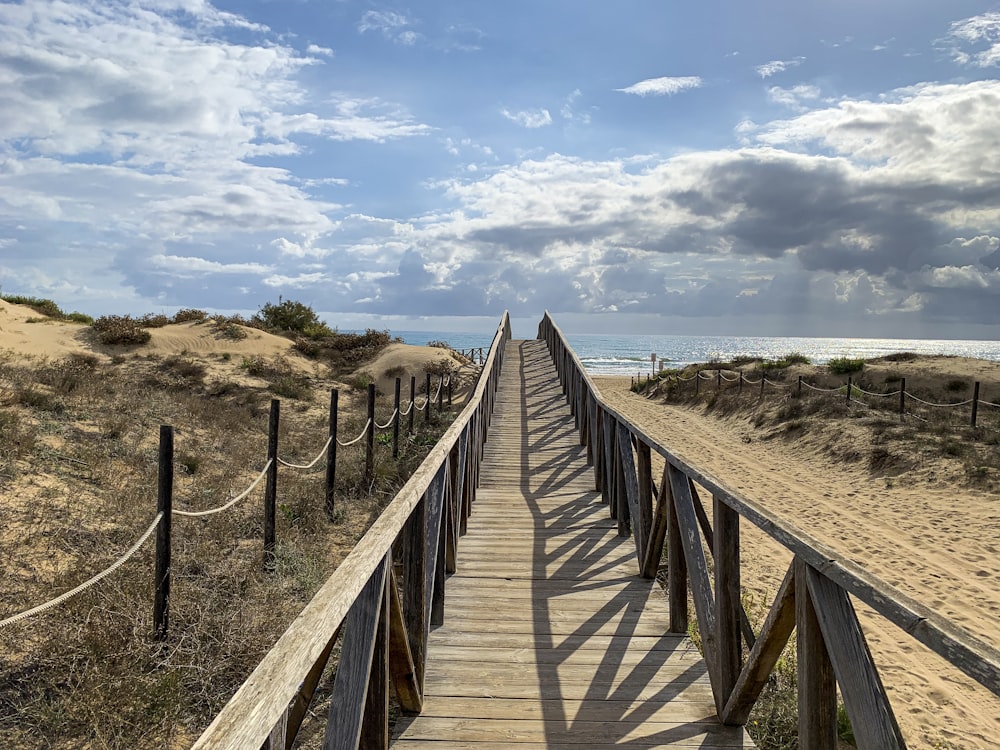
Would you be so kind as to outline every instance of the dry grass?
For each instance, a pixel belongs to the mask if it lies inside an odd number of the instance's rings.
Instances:
[[[261,490],[226,513],[206,518],[173,519],[173,572],[169,641],[152,640],[153,544],[148,542],[130,562],[97,586],[51,611],[0,630],[0,734],[5,748],[168,748],[189,746],[351,548],[434,443],[452,415],[448,414],[402,444],[400,461],[392,462],[390,448],[377,446],[375,477],[365,481],[361,446],[339,451],[337,510],[333,523],[323,511],[322,462],[311,473],[281,469],[278,489],[277,568],[272,574],[263,573]],[[109,363],[82,356],[58,362],[0,359],[0,489],[5,510],[0,519],[0,618],[16,614],[80,583],[118,558],[147,528],[155,515],[158,424],[171,423],[176,429],[175,508],[194,510],[212,508],[246,487],[265,462],[269,384],[248,385],[238,362],[232,362],[232,380],[209,379],[200,361],[187,357],[120,358]],[[325,442],[329,381],[303,380],[296,400],[283,402],[279,455],[298,462],[312,458]],[[350,398],[341,397],[341,435],[354,435],[364,423]]]

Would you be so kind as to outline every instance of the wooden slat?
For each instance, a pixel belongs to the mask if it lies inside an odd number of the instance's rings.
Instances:
[[[740,627],[741,601],[740,566],[740,534],[738,513],[720,501],[715,500],[713,511],[715,522],[714,558],[716,607],[717,664],[716,685],[717,710],[722,714],[740,675],[742,650]]]
[[[738,725],[745,724],[752,708],[764,687],[795,626],[795,573],[793,564],[788,569],[755,643],[751,649],[744,667],[721,716],[724,723]]]
[[[839,587],[811,568],[806,568],[806,578],[816,614],[841,691],[847,712],[860,747],[890,750],[905,748],[905,743],[852,605],[846,593]]]
[[[391,597],[390,584],[392,563],[391,558],[387,558],[385,566],[388,573],[384,575],[380,606],[376,625],[372,656],[364,707],[359,746],[371,750],[382,750],[389,747],[389,737],[390,658],[389,654]]]
[[[348,615],[345,630],[345,637],[334,683],[328,720],[322,750],[355,750],[361,737],[363,716],[369,675],[371,671],[383,598],[386,573],[391,561],[387,556],[367,582]]]
[[[657,496],[650,532],[646,547],[646,553],[642,567],[642,575],[646,578],[654,578],[658,571],[659,564],[663,554],[663,548],[666,537],[668,517],[667,509],[670,494],[666,465]]]
[[[618,435],[619,457],[621,461],[622,478],[624,493],[624,499],[633,536],[634,550],[639,565],[643,563],[645,545],[646,541],[639,506],[639,485],[630,433],[624,424],[619,424]]]
[[[795,567],[795,596],[799,711],[798,720],[800,746],[816,750],[835,750],[837,741],[836,708],[837,694],[835,676],[820,626],[814,608],[806,577],[807,563],[797,559],[793,563]]]
[[[389,670],[401,709],[405,712],[419,713],[422,706],[422,699],[419,678],[412,652],[394,570],[390,566],[390,579],[387,587],[389,591]]]

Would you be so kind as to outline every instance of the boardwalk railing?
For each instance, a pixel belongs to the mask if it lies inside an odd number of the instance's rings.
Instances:
[[[721,481],[677,457],[605,403],[548,312],[539,325],[539,338],[546,341],[594,472],[596,486],[617,522],[620,536],[632,535],[642,576],[655,577],[665,548],[670,632],[687,632],[689,585],[718,715],[724,724],[743,725],[794,629],[798,654],[799,746],[811,750],[836,748],[838,686],[859,748],[875,750],[906,747],[850,599],[854,596],[994,693],[1000,696],[1000,652],[909,597],[753,501],[726,487]],[[795,554],[759,634],[752,631],[740,600],[740,519],[749,520]],[[665,459],[664,471],[658,487],[652,475],[652,452]],[[712,521],[700,501],[696,484],[712,493]],[[706,547],[714,559],[714,583],[705,553]]]
[[[510,338],[509,316],[504,313],[475,388],[465,408],[396,497],[196,742],[194,748],[218,748],[283,750],[292,746],[342,629],[343,635],[324,739],[323,748],[388,747],[389,687],[394,687],[403,711],[420,712],[429,627],[443,620],[445,573],[454,572],[458,538],[464,530],[479,477],[483,446],[492,413],[505,344]],[[398,573],[393,561],[401,562]]]

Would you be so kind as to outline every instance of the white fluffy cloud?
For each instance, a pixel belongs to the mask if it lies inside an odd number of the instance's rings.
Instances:
[[[523,127],[531,129],[539,128],[547,126],[552,123],[552,117],[547,109],[542,108],[537,110],[525,110],[513,112],[507,109],[502,109],[501,114],[507,119]]]
[[[704,84],[699,76],[683,76],[681,77],[661,77],[643,80],[624,88],[616,90],[621,92],[644,97],[649,96],[670,96],[686,90],[698,88]]]
[[[767,78],[802,64],[805,58],[800,57],[787,60],[773,60],[756,67],[756,71],[761,78]]]

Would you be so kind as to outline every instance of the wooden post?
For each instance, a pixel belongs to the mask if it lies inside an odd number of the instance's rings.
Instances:
[[[332,518],[334,513],[335,498],[336,469],[338,422],[339,396],[339,389],[332,389],[330,397],[329,420],[329,434],[330,442],[327,452],[325,479],[325,506],[327,515]]]
[[[429,424],[431,417],[431,377],[430,373],[426,373],[426,391],[425,424]]]
[[[901,378],[900,397],[899,409],[900,417],[900,421],[905,421],[905,409],[906,387],[906,378]]]
[[[450,408],[453,404],[453,376],[449,374],[447,383],[448,387],[448,405]]]
[[[438,400],[437,402],[439,413],[443,411],[444,387],[444,381],[443,376],[439,376]]]
[[[393,458],[397,460],[399,453],[399,442],[400,402],[401,379],[396,377],[394,387],[394,401],[395,415],[393,421]]]
[[[718,713],[722,714],[740,675],[742,649],[740,625],[741,606],[740,591],[740,514],[714,495],[713,500],[714,531],[713,546],[715,581],[716,611],[717,661],[719,689],[715,691]]]
[[[666,496],[667,504],[667,518],[666,547],[668,570],[667,594],[669,619],[668,632],[686,634],[688,627],[688,596],[686,559],[683,550],[682,533],[676,510],[676,502],[670,490]],[[662,481],[669,485],[669,466],[665,469]]]
[[[738,394],[742,394],[744,382],[745,375],[741,369],[739,379]]]
[[[759,397],[762,402],[764,395],[764,390],[766,377],[762,371],[761,375],[760,388]]]
[[[172,426],[161,425],[159,439],[157,511],[161,515],[156,532],[155,584],[154,603],[154,639],[159,641],[166,640],[168,634],[169,612],[171,549],[171,529],[173,474],[174,432]]]
[[[721,390],[722,384],[721,368],[717,370],[717,391]]]
[[[851,403],[852,379],[849,374],[847,381],[847,392],[846,399],[847,403]]]
[[[804,376],[800,375],[798,377],[797,396],[801,398],[802,392],[802,387],[803,377]]]
[[[971,427],[977,427],[977,422],[978,406],[980,391],[980,382],[976,381],[974,384],[974,391],[972,403],[971,422]]]
[[[837,723],[836,719],[837,689],[834,672],[808,588],[806,573],[807,563],[795,558],[795,595],[799,714],[798,718],[799,736],[799,747],[814,750],[835,750],[837,742]]]
[[[277,484],[278,452],[278,434],[280,414],[280,401],[272,398],[270,408],[268,431],[268,441],[267,458],[270,463],[267,470],[264,498],[264,519],[263,562],[264,570],[269,572],[274,570],[276,561],[275,554],[276,543],[275,522]]]
[[[699,395],[700,389],[700,371],[695,371],[695,396]]]
[[[374,444],[375,428],[375,395],[376,387],[374,383],[369,383],[368,388],[367,411],[369,420],[366,438],[365,483],[370,483],[373,477]]]
[[[410,381],[409,399],[410,405],[408,428],[408,435],[412,435],[414,433],[415,401],[415,376],[411,376]]]

